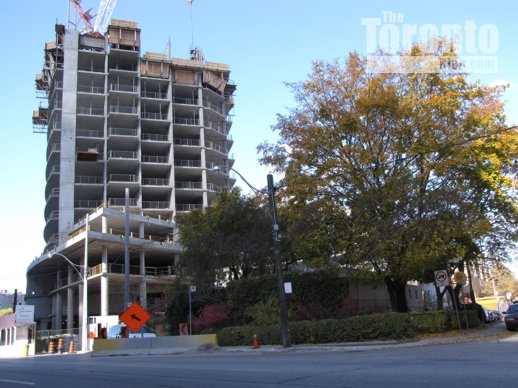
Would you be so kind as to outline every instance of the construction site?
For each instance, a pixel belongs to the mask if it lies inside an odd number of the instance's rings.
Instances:
[[[225,64],[206,61],[201,50],[193,47],[186,58],[173,58],[169,53],[141,52],[141,32],[136,21],[111,19],[115,0],[102,0],[94,26],[90,12],[82,10],[80,0],[69,0],[69,25],[55,24],[54,38],[44,44],[43,70],[36,75],[36,90],[42,104],[33,114],[33,130],[46,136],[45,227],[43,233],[46,244],[43,254],[32,262],[27,269],[27,304],[35,306],[35,320],[38,330],[78,329],[87,317],[120,314],[124,308],[123,288],[128,289],[131,301],[136,299],[151,312],[164,309],[164,288],[176,275],[176,264],[182,250],[177,241],[178,232],[174,221],[177,214],[208,206],[220,190],[232,187],[235,181],[229,172],[234,162],[230,153],[233,142],[230,133],[236,86],[230,81],[230,67]]]

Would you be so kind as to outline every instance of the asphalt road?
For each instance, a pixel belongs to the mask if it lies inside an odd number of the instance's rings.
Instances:
[[[410,346],[370,347],[350,349],[346,347],[283,350],[274,352],[258,351],[221,350],[201,351],[176,355],[156,356],[92,357],[88,354],[41,356],[19,359],[0,359],[0,387],[128,387],[267,387],[276,386],[299,387],[471,387],[505,387],[518,386],[518,334],[504,338],[448,344],[433,344]]]

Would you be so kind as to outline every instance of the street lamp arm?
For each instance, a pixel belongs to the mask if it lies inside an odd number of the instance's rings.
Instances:
[[[256,194],[264,194],[268,192],[264,190],[260,190],[251,185],[238,171],[231,167],[226,167],[230,170],[234,171],[250,188]],[[220,171],[222,167],[218,166],[213,167],[213,171]]]
[[[67,261],[74,269],[78,274],[82,280],[84,279],[83,275],[81,273],[78,269],[78,268],[81,269],[85,266],[83,266],[75,264],[64,255],[58,252],[53,252],[55,253],[49,253],[48,256],[50,258],[55,255],[57,255],[61,257]]]

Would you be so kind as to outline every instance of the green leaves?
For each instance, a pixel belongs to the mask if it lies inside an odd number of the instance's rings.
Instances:
[[[271,242],[270,221],[267,210],[253,199],[241,197],[239,190],[234,190],[220,193],[214,203],[206,209],[193,211],[185,215],[177,216],[177,223],[181,231],[180,242],[185,248],[185,252],[181,259],[181,265],[188,274],[203,284],[222,284],[228,281],[264,273],[269,266],[269,262]]]
[[[307,253],[300,256],[313,266],[326,266],[331,256],[340,257],[343,266],[397,279],[423,279],[454,254],[466,255],[473,245],[482,250],[507,244],[516,236],[517,202],[516,160],[518,149],[518,131],[506,128],[501,98],[502,88],[488,87],[469,81],[466,74],[455,72],[401,72],[367,73],[366,59],[353,52],[345,62],[315,62],[308,80],[291,85],[297,104],[287,115],[279,115],[274,129],[280,136],[276,144],[261,144],[262,162],[285,174],[283,182],[290,220],[306,220],[308,227],[306,231],[302,224],[287,226],[293,250]],[[416,61],[433,54],[441,60],[455,60],[456,54],[452,43],[442,40],[435,40],[398,55]],[[330,203],[323,209],[315,206],[323,197]],[[288,207],[298,203],[299,208]]]

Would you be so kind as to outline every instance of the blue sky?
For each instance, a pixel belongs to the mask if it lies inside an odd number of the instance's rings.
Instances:
[[[518,36],[518,3],[504,0],[486,1],[463,1],[439,0],[426,2],[415,0],[356,1],[336,0],[194,0],[192,10],[185,0],[118,0],[113,17],[136,21],[141,29],[142,52],[164,52],[170,38],[174,57],[187,57],[192,42],[203,50],[206,60],[226,63],[231,66],[231,78],[237,85],[232,134],[234,141],[232,152],[236,161],[235,166],[255,187],[265,187],[268,170],[258,165],[256,148],[262,141],[275,139],[270,127],[275,123],[277,113],[283,113],[294,104],[285,82],[303,81],[310,72],[312,60],[343,58],[352,50],[366,55],[369,44],[387,41],[386,30],[400,35],[389,42],[402,42],[403,31],[413,25],[419,30],[440,30],[444,25],[457,24],[463,27],[460,36],[464,42],[462,55],[490,55],[498,59],[498,69],[489,73],[474,74],[473,78],[487,84],[504,81],[512,86],[505,94],[509,125],[518,123],[518,51],[515,43]],[[43,68],[43,43],[54,39],[54,23],[67,24],[68,0],[3,2],[3,53],[1,62],[3,91],[0,95],[3,120],[0,135],[4,147],[0,155],[2,187],[0,198],[3,207],[0,219],[0,290],[25,290],[25,271],[27,266],[43,249],[45,166],[46,139],[44,135],[32,133],[31,112],[39,105],[34,86],[35,75]],[[381,20],[374,34],[368,32],[364,21],[367,17]],[[97,10],[98,0],[82,0],[83,8]]]

